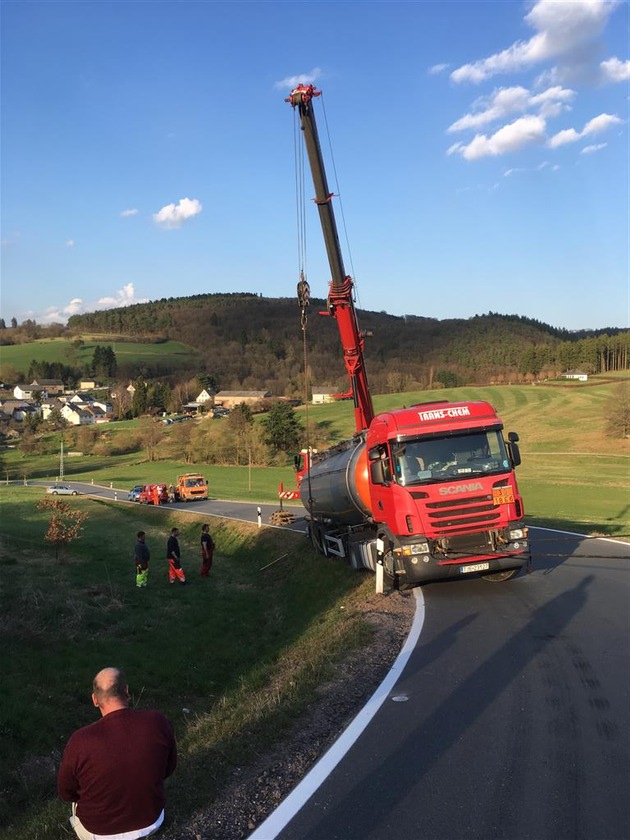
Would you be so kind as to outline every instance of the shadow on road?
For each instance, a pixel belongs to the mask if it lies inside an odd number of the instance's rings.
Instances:
[[[534,612],[527,624],[454,689],[446,701],[408,733],[403,743],[372,771],[355,784],[341,803],[328,810],[312,831],[303,835],[303,840],[313,837],[338,837],[339,827],[348,823],[348,804],[361,789],[379,791],[378,797],[363,797],[361,808],[352,812],[352,837],[370,837],[384,814],[394,814],[396,810],[437,761],[454,745],[495,700],[553,640],[563,633],[567,626],[586,604],[588,589],[595,578],[590,574],[573,588],[559,595]],[[436,650],[431,652],[434,657],[452,641],[452,632],[448,637],[441,638]],[[452,629],[457,634],[472,620],[471,616],[462,620]],[[413,768],[413,772],[401,773],[400,768]],[[439,745],[435,745],[436,733],[440,733]]]

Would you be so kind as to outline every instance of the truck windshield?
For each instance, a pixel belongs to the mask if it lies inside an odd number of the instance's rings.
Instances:
[[[421,484],[456,478],[499,473],[509,471],[510,465],[503,438],[499,430],[486,431],[439,438],[420,438],[393,445],[393,463],[397,482],[405,486]]]

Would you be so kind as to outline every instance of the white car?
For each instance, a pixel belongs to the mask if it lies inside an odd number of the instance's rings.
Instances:
[[[74,489],[67,485],[59,484],[53,484],[47,488],[46,493],[53,495],[71,495],[75,496],[78,495],[78,491]]]

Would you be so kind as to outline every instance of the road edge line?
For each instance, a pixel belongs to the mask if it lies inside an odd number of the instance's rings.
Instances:
[[[343,732],[279,806],[248,836],[248,840],[274,840],[322,784],[354,744],[375,715],[398,680],[420,636],[425,617],[425,604],[421,587],[416,587],[413,591],[416,603],[414,618],[410,631],[401,650],[388,673],[371,697]]]

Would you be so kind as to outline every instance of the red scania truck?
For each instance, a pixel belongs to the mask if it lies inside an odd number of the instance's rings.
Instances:
[[[315,189],[317,205],[331,273],[326,312],[337,324],[354,403],[356,436],[324,452],[302,452],[296,464],[300,497],[307,512],[310,539],[321,553],[348,558],[353,567],[374,569],[380,563],[396,587],[404,588],[432,580],[479,574],[487,580],[506,581],[530,561],[530,550],[523,506],[514,471],[520,460],[517,435],[513,432],[504,437],[502,423],[489,402],[477,401],[455,403],[435,401],[375,415],[363,355],[363,335],[359,329],[354,302],[352,279],[346,275],[313,110],[313,99],[321,94],[311,85],[298,85],[287,99],[299,117]],[[309,294],[305,279],[297,286],[304,316]]]

